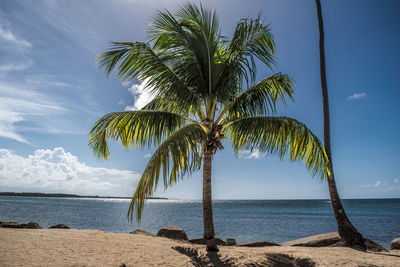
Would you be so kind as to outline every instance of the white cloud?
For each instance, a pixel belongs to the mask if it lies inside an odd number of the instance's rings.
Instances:
[[[19,84],[27,84],[31,86],[35,86],[37,88],[46,89],[52,87],[50,88],[59,87],[71,87],[72,85],[72,84],[65,81],[65,78],[62,78],[62,82],[57,76],[47,72],[48,73],[44,73],[38,74],[36,73],[32,75],[27,75],[26,79],[21,80],[20,79]],[[29,64],[32,65],[33,61],[30,61]],[[74,85],[78,85],[75,81]]]
[[[31,88],[23,89],[19,87],[0,83],[0,136],[22,142],[28,143],[28,141],[18,133],[16,124],[25,121],[30,121],[34,118],[40,118],[40,121],[44,121],[44,117],[58,115],[56,114],[64,113],[68,111],[61,103],[40,93],[36,92]]]
[[[32,64],[32,62],[28,62],[26,63],[12,63],[4,64],[0,65],[0,72],[4,72],[15,71],[23,70],[29,68]]]
[[[131,195],[135,184],[141,176],[133,171],[104,168],[91,167],[79,161],[77,157],[65,151],[60,147],[52,149],[37,149],[32,156],[22,157],[17,155],[10,150],[4,149],[0,149],[0,188],[4,191],[35,192],[54,193],[71,193],[89,195],[116,196],[127,196]]]
[[[148,153],[144,155],[144,158],[150,158],[152,156],[150,155],[152,154]]]
[[[16,123],[24,120],[23,116],[17,112],[7,110],[0,106],[0,137],[8,138],[11,139],[24,143],[28,143],[28,141],[23,137],[17,133],[14,124]],[[1,102],[1,97],[0,99],[0,104]]]
[[[259,159],[262,155],[262,154],[259,149],[256,148],[252,150],[243,150],[239,152],[239,158],[243,158],[250,159],[254,158],[255,159]]]
[[[51,86],[52,88],[57,87],[70,87],[71,85],[71,84],[64,82],[58,81],[54,81],[49,79],[45,77],[45,78],[38,76],[40,77],[35,77],[34,79],[30,78],[26,80],[26,83],[37,86],[44,86],[48,87]]]
[[[153,97],[149,92],[150,89],[147,85],[147,83],[148,79],[146,79],[140,84],[134,84],[129,88],[129,92],[134,96],[135,100],[133,106],[127,106],[126,105],[125,110],[136,110],[140,109],[150,102],[153,98]]]
[[[379,181],[375,181],[377,182],[373,185],[371,186],[373,187],[377,187],[381,185],[381,182]]]
[[[107,24],[101,16],[93,9],[88,7],[87,3],[84,1],[76,1],[73,5],[68,2],[60,1],[36,1],[31,3],[26,4],[27,8],[41,16],[43,20],[47,22],[51,27],[75,41],[77,44],[82,46],[91,51],[98,51],[104,48],[106,41],[100,34]]]
[[[366,93],[364,92],[360,93],[355,93],[347,98],[347,100],[353,100],[362,98],[366,97]]]
[[[377,181],[375,183],[371,184],[362,184],[360,187],[362,190],[372,192],[400,192],[400,181],[397,177],[395,180],[394,178],[391,182],[389,181],[385,182]]]
[[[247,185],[247,186],[250,185],[248,182],[249,181],[243,182],[235,180],[222,178],[218,177],[219,178],[214,178],[214,179],[223,183],[228,183],[242,186]]]
[[[121,84],[125,87],[127,87],[131,85],[133,83],[130,81],[123,81]]]
[[[10,42],[16,45],[21,48],[27,48],[32,47],[32,44],[26,40],[17,37],[10,31],[4,28],[0,24],[0,38],[8,42]]]
[[[380,186],[382,184],[381,181],[377,181],[373,184],[365,184],[361,185],[361,187],[366,188],[376,188]]]
[[[46,83],[52,86],[65,87],[69,87],[70,85],[70,84],[63,82],[53,81],[49,81]]]
[[[118,105],[123,106],[125,105],[125,99],[121,98],[119,102],[118,101]]]

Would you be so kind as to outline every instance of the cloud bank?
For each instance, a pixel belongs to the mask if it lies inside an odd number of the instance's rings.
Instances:
[[[135,186],[141,175],[131,171],[105,168],[91,167],[79,161],[77,157],[67,152],[61,147],[57,147],[51,150],[49,149],[38,149],[31,155],[24,157],[17,155],[12,151],[7,149],[0,149],[0,185],[1,191],[30,192],[57,193],[69,193],[87,195],[114,196],[131,196]]]

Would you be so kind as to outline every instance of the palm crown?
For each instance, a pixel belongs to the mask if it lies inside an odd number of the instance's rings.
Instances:
[[[277,103],[293,97],[293,81],[286,75],[278,72],[255,83],[257,59],[271,69],[274,62],[273,54],[275,49],[269,26],[262,23],[261,19],[243,19],[238,22],[232,38],[229,39],[221,35],[215,13],[188,3],[174,15],[165,10],[158,11],[148,29],[148,42],[113,42],[109,50],[99,55],[98,63],[109,74],[115,71],[117,77],[126,80],[138,79],[146,82],[146,87],[155,98],[140,110],[109,113],[96,122],[90,133],[90,147],[98,157],[109,158],[108,139],[118,140],[127,148],[150,146],[157,146],[142,174],[133,197],[129,210],[131,217],[135,214],[140,219],[146,197],[152,196],[161,176],[165,188],[172,185],[180,178],[201,168],[202,161],[206,158],[210,160],[216,151],[223,148],[222,140],[229,140],[236,152],[246,149],[258,149],[264,153],[276,153],[282,158],[304,161],[313,174],[324,178],[327,160],[322,146],[317,137],[303,124],[292,118],[269,116],[275,112]]]

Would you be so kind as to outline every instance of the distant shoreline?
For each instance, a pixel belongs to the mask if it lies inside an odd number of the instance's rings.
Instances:
[[[23,192],[19,193],[13,192],[0,192],[0,196],[15,196],[38,197],[42,197],[75,198],[91,198],[95,199],[99,198],[114,199],[132,199],[132,197],[127,197],[105,196],[96,196],[71,194],[59,193],[45,193]],[[321,200],[330,201],[330,198],[322,199],[319,198],[315,199],[283,199],[278,198],[276,199],[214,199],[214,201],[230,201],[230,200],[234,201],[238,200],[245,201],[259,201],[263,200],[284,201],[310,201]],[[387,198],[342,198],[342,200],[374,200],[372,199],[381,200],[400,199],[400,198],[393,198],[389,197]],[[162,197],[149,197],[145,199],[150,199],[171,200],[170,198]],[[196,200],[201,201],[201,199],[185,199],[188,200]],[[176,200],[174,197],[172,200]]]
[[[99,198],[128,199],[133,199],[130,197],[123,197],[103,196],[96,196],[80,195],[74,194],[54,193],[36,193],[24,192],[20,193],[12,192],[0,192],[0,196],[17,196],[38,197],[48,197],[69,198],[92,198],[96,199]],[[169,198],[159,197],[149,197],[146,199],[167,199]]]

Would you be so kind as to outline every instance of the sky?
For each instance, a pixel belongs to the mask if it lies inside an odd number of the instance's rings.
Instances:
[[[120,143],[111,142],[111,159],[99,160],[93,157],[88,146],[89,132],[93,124],[104,115],[110,112],[141,108],[150,98],[140,82],[126,83],[112,76],[108,77],[95,65],[96,55],[106,50],[111,41],[145,41],[145,29],[157,9],[165,8],[173,12],[186,1],[125,0],[105,1],[0,0],[0,191],[62,193],[109,196],[131,196],[154,148],[126,151]],[[327,73],[331,118],[331,130],[333,161],[339,194],[344,198],[377,198],[400,197],[399,114],[400,86],[398,82],[400,71],[400,24],[398,20],[400,2],[396,0],[346,0],[329,1],[321,0],[325,28]],[[279,106],[276,115],[292,117],[304,123],[322,140],[323,136],[322,101],[319,76],[318,29],[315,2],[311,0],[254,1],[219,0],[217,1],[195,1],[217,11],[223,35],[231,36],[238,20],[246,17],[255,18],[261,12],[265,22],[270,24],[276,45],[277,64],[273,70],[258,67],[257,80],[278,72],[286,73],[295,80],[295,101]],[[256,151],[243,151],[237,156],[227,141],[224,150],[216,152],[213,163],[213,199],[329,199],[327,183],[314,178],[304,165],[298,162],[282,161],[273,155],[264,155]],[[186,176],[174,186],[165,190],[160,184],[154,196],[184,199],[201,199],[202,177],[200,171],[190,177]]]

